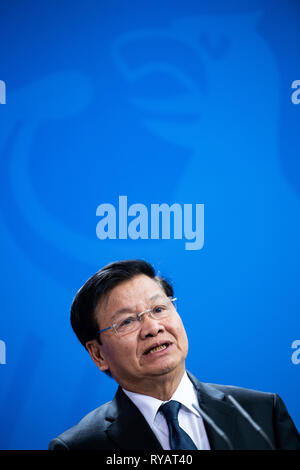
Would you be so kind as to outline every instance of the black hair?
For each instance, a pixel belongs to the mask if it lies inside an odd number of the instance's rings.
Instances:
[[[76,294],[71,307],[71,325],[78,339],[85,348],[87,342],[96,338],[101,345],[98,325],[95,314],[95,310],[100,300],[110,292],[115,287],[124,281],[129,280],[138,275],[144,274],[157,282],[168,296],[173,296],[173,288],[169,282],[164,278],[155,274],[155,271],[151,264],[145,261],[136,259],[138,260],[127,260],[114,262],[105,266],[88,279]],[[110,371],[105,371],[110,375]]]

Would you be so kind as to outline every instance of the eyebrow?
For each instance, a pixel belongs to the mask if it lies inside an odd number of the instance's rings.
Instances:
[[[130,307],[125,307],[116,311],[113,315],[111,319],[111,321],[114,321],[116,317],[117,317],[125,313],[133,313],[134,311],[134,309]],[[160,294],[155,294],[148,299],[148,302],[161,298],[164,299],[165,297],[164,295]]]

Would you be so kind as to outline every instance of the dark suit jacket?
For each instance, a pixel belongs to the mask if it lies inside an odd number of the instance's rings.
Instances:
[[[300,437],[295,426],[292,421],[281,398],[277,394],[266,393],[238,387],[201,383],[189,372],[189,376],[197,390],[200,408],[209,415],[228,437],[233,445],[234,450],[266,450],[271,449],[262,437],[236,409],[225,395],[231,394],[247,411],[251,416],[262,428],[269,438],[276,449],[300,450]],[[76,425],[52,440],[49,445],[49,450],[79,450],[83,449],[100,450],[139,450],[162,451],[162,447],[141,413],[133,403],[119,387],[113,400],[101,406],[88,414]],[[223,438],[218,435],[210,425],[204,422],[211,449],[216,450],[227,450],[228,446]]]

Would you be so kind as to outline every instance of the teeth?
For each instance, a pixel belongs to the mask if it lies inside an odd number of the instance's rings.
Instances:
[[[158,346],[150,350],[149,353],[150,354],[157,351],[165,349],[167,346],[164,344],[160,346]]]

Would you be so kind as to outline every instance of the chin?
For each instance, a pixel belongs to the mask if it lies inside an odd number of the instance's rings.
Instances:
[[[177,370],[178,372],[185,369],[185,365],[181,363],[180,364],[176,363],[172,363],[171,362],[164,364],[160,364],[155,367],[152,367],[151,370],[149,368],[149,374],[157,376],[162,375],[166,375],[176,371]]]

